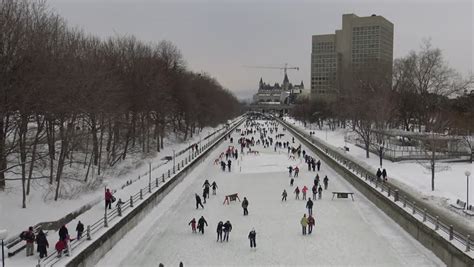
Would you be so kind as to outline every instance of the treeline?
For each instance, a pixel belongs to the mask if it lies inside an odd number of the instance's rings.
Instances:
[[[95,165],[99,175],[104,165],[112,166],[133,151],[143,153],[158,151],[163,148],[163,140],[168,133],[180,134],[184,139],[191,137],[198,130],[206,126],[214,126],[236,116],[241,110],[237,98],[207,74],[192,72],[186,68],[184,59],[177,48],[167,40],[159,43],[143,43],[132,36],[111,38],[104,40],[68,26],[64,19],[53,11],[42,1],[0,0],[0,190],[6,187],[5,179],[8,174],[21,176],[24,200],[30,189],[30,181],[37,169],[47,168],[49,183],[56,188],[55,199],[57,199],[65,164],[72,161],[76,153],[89,155],[88,165]],[[39,161],[47,162],[49,166],[37,166]]]
[[[331,128],[350,126],[364,142],[366,147],[366,156],[369,157],[369,151],[370,139],[375,130],[394,129],[403,129],[409,131],[429,132],[464,136],[466,144],[472,151],[474,142],[472,136],[474,132],[474,104],[473,77],[465,78],[448,66],[442,55],[441,50],[432,47],[429,41],[425,41],[420,51],[412,51],[405,57],[394,60],[393,75],[389,76],[383,71],[387,67],[376,61],[370,62],[354,71],[353,86],[349,92],[342,92],[334,97],[329,101],[322,99],[300,99],[300,104],[292,110],[291,115],[300,120],[306,122],[318,123],[321,128],[324,122]]]

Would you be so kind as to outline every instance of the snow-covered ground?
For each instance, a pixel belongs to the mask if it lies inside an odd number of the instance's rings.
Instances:
[[[214,159],[230,144],[225,142],[205,161],[188,176],[136,227],[126,235],[114,247],[97,265],[102,266],[157,266],[159,262],[167,266],[176,266],[181,262],[187,265],[317,265],[440,266],[444,265],[439,259],[410,236],[334,171],[323,164],[319,176],[329,176],[329,189],[323,193],[323,198],[314,202],[313,212],[317,224],[311,235],[303,236],[301,232],[300,219],[306,211],[304,200],[295,200],[293,192],[295,187],[304,185],[311,187],[315,173],[307,171],[306,166],[300,159],[290,160],[284,148],[274,153],[273,148],[264,149],[261,145],[253,148],[260,151],[260,155],[241,155],[240,159],[234,164],[232,172],[222,172],[218,166],[213,164]],[[203,209],[195,209],[194,193],[201,193],[203,181],[207,179],[218,182],[217,195],[210,198]],[[220,221],[230,220],[233,226],[228,243],[216,242],[216,224]],[[249,216],[243,216],[239,202],[233,202],[229,205],[223,205],[224,195],[238,193],[241,199],[247,197],[249,201]],[[198,219],[203,215],[209,224],[204,235],[192,233],[188,223],[193,217]],[[300,166],[300,177],[295,179],[295,186],[290,188],[287,168],[291,164]],[[355,192],[355,202],[348,199],[331,199],[331,191],[348,191]],[[253,227],[257,233],[257,250],[250,249],[247,235]],[[284,188],[288,193],[288,201],[282,203],[281,194]],[[287,131],[284,140],[290,140]]]
[[[408,161],[394,162],[387,160],[383,160],[383,168],[387,169],[388,178],[403,184],[418,192],[438,205],[449,208],[449,203],[455,203],[458,198],[466,203],[467,191],[467,183],[465,173],[467,170],[471,172],[469,187],[469,203],[474,205],[474,164],[466,162],[439,162],[440,169],[435,173],[435,191],[431,191],[431,171],[425,168],[429,163],[425,161]],[[364,163],[376,170],[379,166],[379,156],[370,152],[370,158],[366,159],[365,150],[348,142],[344,142],[344,137],[351,129],[343,129],[339,128],[334,131],[329,130],[326,125],[321,129],[313,125],[309,125],[305,128],[302,123],[296,121],[290,118],[285,118],[285,120],[308,133],[313,130],[317,138],[335,147],[341,147],[346,146],[350,148],[346,154],[355,158],[359,161]]]
[[[173,162],[163,161],[162,158],[166,156],[173,156],[173,149],[176,153],[186,148],[193,143],[198,143],[208,135],[217,130],[222,129],[223,125],[213,128],[205,128],[198,134],[189,139],[184,142],[175,136],[171,136],[165,140],[165,145],[162,151],[149,158],[144,158],[137,154],[128,154],[127,158],[112,168],[108,169],[104,174],[99,177],[95,175],[89,179],[93,185],[91,185],[90,191],[78,193],[69,199],[62,199],[55,201],[48,198],[48,188],[47,181],[43,180],[32,180],[32,191],[30,195],[27,199],[27,209],[21,209],[21,181],[9,182],[8,189],[4,192],[0,192],[0,229],[7,229],[10,237],[19,235],[20,232],[25,230],[30,226],[42,222],[58,220],[71,212],[75,211],[88,204],[96,207],[97,212],[90,212],[98,216],[91,215],[91,219],[95,221],[103,214],[103,208],[104,186],[120,192],[128,180],[133,180],[133,184],[128,187],[135,192],[148,184],[148,179],[149,161],[152,165],[152,178],[159,177],[173,165]],[[188,152],[176,157],[176,164],[188,156]],[[85,169],[78,170],[78,177],[84,177]],[[70,225],[71,231],[76,226]],[[62,183],[69,183],[65,179]],[[84,222],[86,225],[91,222]],[[139,175],[143,178],[138,179]],[[21,257],[25,253],[21,253]]]

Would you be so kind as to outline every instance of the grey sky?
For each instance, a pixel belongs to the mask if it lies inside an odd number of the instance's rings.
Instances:
[[[233,92],[240,98],[249,98],[256,90],[260,76],[269,83],[282,82],[284,71],[244,68],[243,65],[258,65],[279,66],[286,62],[290,65],[301,67],[299,71],[289,71],[290,82],[298,83],[302,80],[309,89],[310,71],[311,34],[333,33],[342,26],[342,13],[353,13],[359,16],[382,15],[395,25],[394,50],[394,57],[405,56],[410,50],[418,49],[423,38],[431,38],[433,46],[440,48],[449,64],[464,75],[472,72],[474,59],[473,47],[474,25],[472,0],[456,1],[409,1],[405,0],[393,1],[386,0],[366,1],[225,1],[176,1],[60,0],[48,0],[49,5],[67,19],[70,24],[102,37],[127,34],[132,34],[146,42],[167,39],[177,45],[182,52],[191,70],[207,72],[219,80],[221,84]]]

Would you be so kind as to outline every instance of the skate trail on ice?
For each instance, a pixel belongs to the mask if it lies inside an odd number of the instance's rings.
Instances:
[[[213,165],[214,159],[230,145],[229,141],[225,141],[199,166],[166,196],[141,223],[131,231],[99,262],[97,266],[157,266],[160,262],[167,266],[178,266],[179,262],[190,265],[300,265],[419,266],[445,266],[438,258],[415,240],[322,161],[321,172],[308,172],[304,159],[289,160],[286,149],[278,149],[274,152],[273,147],[267,148],[257,145],[252,149],[260,151],[260,155],[249,155],[240,152],[238,163],[233,159],[232,172],[222,172],[219,165]],[[305,200],[295,200],[294,188],[305,185],[310,189],[306,196],[312,196],[311,189],[316,173],[323,179],[326,174],[329,178],[329,188],[323,191],[322,200],[314,200],[313,213],[316,223],[312,235],[302,236],[301,231],[300,219],[307,212]],[[194,193],[198,193],[202,198],[202,185],[207,178],[211,184],[214,179],[218,185],[217,195],[210,195],[204,209],[195,209]],[[216,225],[220,221],[230,220],[233,227],[228,242],[216,242]],[[229,205],[222,205],[226,194],[238,193],[241,200],[246,196],[249,202],[249,215],[244,217],[240,202],[233,202]],[[202,214],[210,225],[205,230],[205,235],[193,234],[188,223],[192,218],[199,219]],[[332,191],[348,191],[355,192],[355,201],[348,199],[332,199]],[[300,170],[299,177],[295,178],[294,186],[290,187],[287,167],[298,165]],[[257,233],[257,250],[252,250],[249,245],[248,233],[254,227]],[[289,141],[290,145],[298,146],[298,141],[291,145],[291,137],[287,131],[284,137],[273,141]],[[281,195],[285,188],[288,193],[287,202],[281,202]],[[239,135],[233,132],[235,146]],[[280,125],[279,133],[283,132]]]

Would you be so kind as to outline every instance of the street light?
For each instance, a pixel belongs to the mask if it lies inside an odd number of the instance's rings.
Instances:
[[[8,234],[7,230],[0,230],[0,236],[2,248],[2,266],[5,267],[4,244],[4,240],[7,238]]]
[[[379,152],[380,162],[380,167],[382,168],[383,152],[384,146],[383,148],[383,144],[384,143],[380,144]]]
[[[151,183],[151,175],[152,177],[151,173],[152,173],[151,161],[147,162],[149,163],[149,186]]]
[[[175,151],[173,148],[173,171],[175,168]]]
[[[466,170],[465,173],[467,180],[466,179],[467,185],[467,193],[466,200],[467,198],[466,203],[466,209],[469,208],[469,177],[471,174],[472,173],[468,170]]]

